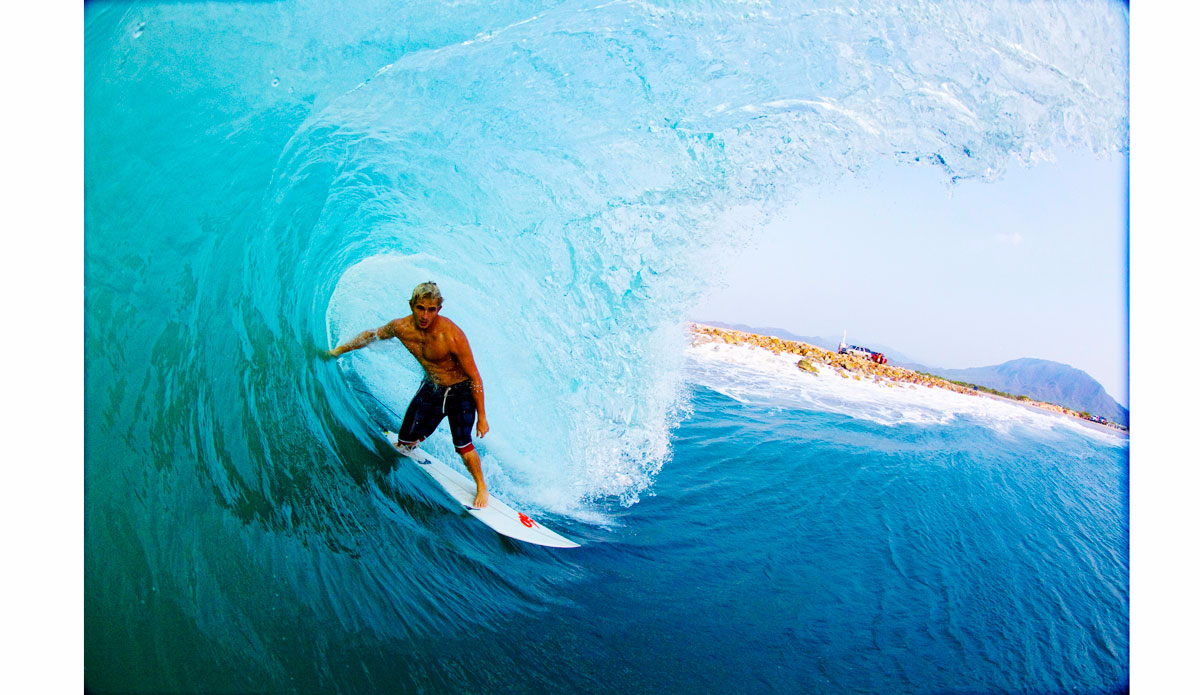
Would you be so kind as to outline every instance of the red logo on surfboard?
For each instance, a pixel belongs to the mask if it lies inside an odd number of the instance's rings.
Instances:
[[[518,513],[518,517],[522,524],[527,527],[532,528],[538,525],[529,517],[523,513]]]

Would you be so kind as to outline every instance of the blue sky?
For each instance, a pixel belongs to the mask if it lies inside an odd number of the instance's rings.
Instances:
[[[812,188],[763,229],[758,239],[729,261],[726,278],[692,311],[693,318],[784,328],[801,335],[832,336],[847,331],[848,343],[886,345],[928,365],[955,368],[991,365],[1026,356],[1063,362],[1089,372],[1116,399],[1127,406],[1127,157],[1064,151],[1055,160],[1026,167],[1014,162],[996,182],[963,181],[951,187],[942,171],[930,166],[883,162],[874,170]]]

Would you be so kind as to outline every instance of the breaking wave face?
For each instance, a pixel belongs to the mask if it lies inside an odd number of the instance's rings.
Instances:
[[[105,577],[95,558],[116,544],[169,549],[134,561],[169,576],[168,559],[202,537],[244,533],[251,551],[282,568],[293,541],[381,555],[376,587],[404,573],[367,540],[396,510],[361,492],[386,450],[377,433],[417,386],[417,366],[395,346],[376,345],[334,364],[319,351],[406,312],[413,285],[435,279],[446,297],[444,312],[469,335],[486,386],[491,432],[480,446],[496,491],[517,503],[581,519],[610,504],[632,505],[650,489],[669,452],[671,430],[686,409],[682,320],[719,273],[720,261],[801,190],[889,160],[940,168],[949,180],[996,178],[1006,167],[1048,159],[1056,148],[1088,149],[1102,156],[1127,150],[1127,7],[1106,2],[541,2],[441,2],[91,3],[85,7],[86,382],[89,577]],[[349,598],[333,608],[345,622],[372,621]],[[163,507],[193,514],[186,530],[159,520]],[[205,512],[214,503],[246,523],[237,530]],[[326,582],[360,569],[323,567]],[[226,563],[213,550],[208,571],[215,577]],[[443,428],[429,447],[446,454]],[[122,586],[123,574],[94,585]]]
[[[309,364],[302,346],[323,345],[405,312],[411,286],[435,277],[446,289],[446,314],[462,325],[475,346],[489,391],[494,440],[514,474],[552,480],[550,504],[563,507],[614,494],[629,504],[649,486],[668,452],[668,434],[679,408],[680,321],[717,270],[716,258],[755,230],[796,189],[890,159],[940,167],[949,178],[993,178],[1014,162],[1035,162],[1063,145],[1108,153],[1126,148],[1126,11],[1109,3],[722,3],[477,3],[447,9],[440,3],[359,3],[334,15],[325,2],[250,5],[92,5],[88,17],[88,241],[90,326],[112,327],[105,302],[114,280],[107,261],[133,253],[148,259],[141,285],[170,316],[188,313],[220,330],[188,335],[213,349],[238,334],[244,348],[215,369],[223,374],[267,370],[272,388],[245,391],[235,404],[320,445],[338,429],[364,437],[372,427],[331,377]],[[382,378],[366,383],[374,394],[394,394],[396,382]],[[148,210],[128,211],[130,189]],[[296,398],[312,418],[296,423]],[[268,369],[255,356],[275,353]]]

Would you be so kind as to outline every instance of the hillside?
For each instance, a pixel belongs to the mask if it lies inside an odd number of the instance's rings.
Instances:
[[[1098,382],[1085,372],[1062,363],[1032,358],[1021,358],[993,366],[959,369],[950,369],[912,365],[912,368],[951,380],[984,386],[1017,396],[1024,395],[1034,399],[1059,404],[1075,410],[1083,411],[1128,426],[1130,412],[1112,398]]]

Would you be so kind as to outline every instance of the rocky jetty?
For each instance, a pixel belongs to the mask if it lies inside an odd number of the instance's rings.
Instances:
[[[910,388],[940,388],[971,396],[986,395],[973,388],[954,383],[939,377],[895,366],[877,364],[859,356],[838,353],[805,343],[699,324],[691,324],[693,344],[719,342],[760,347],[777,355],[790,354],[800,358],[796,364],[799,369],[816,374],[820,373],[819,364],[831,369],[843,378],[861,380],[867,378],[880,385],[890,387],[900,386]],[[1019,398],[1012,401],[1045,410],[1083,419],[1080,413],[1055,404],[1042,402],[1024,398]]]

